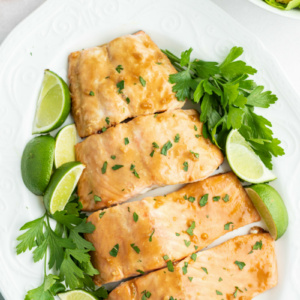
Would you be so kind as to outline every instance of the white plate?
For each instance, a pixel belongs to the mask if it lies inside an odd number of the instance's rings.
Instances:
[[[275,134],[282,142],[286,152],[285,156],[274,160],[275,164],[274,170],[279,179],[272,183],[282,195],[288,208],[290,219],[290,226],[285,236],[276,243],[279,272],[279,283],[277,287],[256,298],[261,300],[300,299],[299,283],[300,269],[300,243],[299,234],[300,222],[299,187],[300,172],[299,155],[300,125],[299,119],[300,111],[299,98],[285,77],[276,62],[257,39],[251,35],[219,8],[207,0],[157,0],[153,1],[141,0],[49,0],[36,11],[13,31],[0,47],[0,124],[2,129],[0,133],[0,250],[0,288],[6,300],[14,300],[23,299],[26,291],[35,287],[41,283],[43,271],[42,263],[33,264],[31,253],[15,256],[16,238],[19,234],[18,229],[26,222],[42,215],[43,207],[41,199],[31,194],[23,185],[20,173],[20,161],[24,145],[32,138],[31,129],[37,97],[44,69],[50,68],[66,79],[67,67],[67,56],[72,51],[104,43],[120,35],[134,32],[140,29],[145,30],[161,48],[167,48],[177,53],[192,46],[196,50],[194,55],[205,60],[221,60],[233,45],[243,46],[245,50],[244,59],[259,70],[256,80],[278,94],[279,100],[271,109],[261,111],[273,122]],[[246,233],[247,229],[243,228],[215,242],[214,245],[233,235]],[[175,188],[169,187],[150,192],[150,194],[162,194]]]
[[[279,15],[295,19],[300,19],[300,9],[294,9],[287,11],[276,8],[272,6],[271,6],[262,0],[249,0],[249,1],[258,6],[264,9]]]

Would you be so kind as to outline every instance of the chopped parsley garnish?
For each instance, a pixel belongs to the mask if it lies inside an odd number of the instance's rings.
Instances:
[[[163,258],[165,260],[169,260],[169,256],[168,255],[164,255]]]
[[[195,201],[195,197],[189,197],[188,200],[189,202],[193,203]]]
[[[139,175],[135,169],[135,165],[131,164],[130,170],[131,170],[135,177],[140,178]]]
[[[272,156],[279,156],[284,154],[284,150],[280,146],[280,141],[273,137],[273,133],[270,127],[272,126],[271,122],[254,112],[255,107],[267,108],[277,101],[277,97],[269,91],[264,91],[264,87],[256,84],[249,76],[255,74],[256,70],[241,60],[236,60],[243,54],[243,48],[239,47],[233,47],[228,55],[222,63],[212,62],[207,62],[200,59],[190,59],[192,48],[181,53],[181,59],[169,51],[163,51],[168,57],[179,73],[169,75],[169,82],[173,84],[172,89],[179,101],[184,101],[189,98],[201,107],[200,121],[204,123],[202,132],[205,138],[209,138],[219,148],[224,149],[227,137],[232,129],[237,129],[246,140],[254,151],[261,159],[268,169],[272,169]],[[197,82],[196,86],[190,83]]]
[[[188,200],[188,196],[186,195],[185,194],[183,198],[186,200]]]
[[[139,75],[139,80],[142,86],[145,87],[146,85],[146,81],[140,76]]]
[[[104,127],[102,128],[102,132],[104,132],[108,129],[105,127]]]
[[[180,139],[180,135],[178,133],[175,135],[174,142],[177,143],[178,143]]]
[[[118,89],[118,94],[121,94],[123,89],[124,89],[125,85],[124,80],[121,81],[116,84],[116,85]]]
[[[106,116],[105,121],[107,124],[108,126],[110,124],[110,120],[108,116],[107,118]]]
[[[90,91],[89,94],[90,96],[94,96],[96,94],[92,91]]]
[[[183,164],[183,169],[186,173],[188,170],[188,163],[186,160]]]
[[[167,267],[170,272],[174,272],[174,268],[173,264],[171,260],[168,260],[167,263]]]
[[[133,243],[129,245],[133,248],[135,252],[139,254],[140,252],[140,250],[138,246],[137,246]]]
[[[237,299],[237,292],[239,291],[243,293],[243,291],[239,289],[240,288],[236,286],[235,289],[236,289],[233,295],[235,299],[236,297]]]
[[[145,274],[145,272],[139,269],[136,270],[136,271],[141,274]]]
[[[108,164],[106,160],[103,164],[102,168],[101,169],[102,174],[105,174],[106,172],[107,166]]]
[[[227,194],[222,198],[225,203],[229,201],[229,195]]]
[[[161,150],[161,154],[167,156],[167,153],[169,149],[173,146],[171,142],[169,140],[168,142],[164,144]]]
[[[126,101],[128,105],[130,102],[130,98],[128,97],[126,97]]]
[[[191,259],[194,261],[196,261],[197,257],[197,255],[198,254],[194,253],[191,255]]]
[[[94,192],[92,191],[91,191],[87,194],[90,195]]]
[[[219,295],[223,295],[223,293],[217,290],[216,289],[216,294]]]
[[[123,70],[124,70],[124,69],[122,65],[118,65],[115,70],[119,73]]]
[[[159,62],[156,62],[157,65],[161,65],[163,63]]]
[[[112,168],[113,170],[117,170],[125,166],[123,165],[114,165]]]
[[[119,249],[119,244],[116,244],[111,250],[109,253],[112,257],[116,257],[118,253]]]
[[[199,159],[199,153],[196,153],[190,150],[191,154],[192,154],[196,157],[195,158]]]
[[[151,293],[148,291],[144,290],[142,293],[143,297],[142,295],[142,300],[146,300],[148,297],[148,300],[151,296]]]
[[[154,228],[149,238],[149,242],[152,242],[152,238],[155,232],[155,230]]]
[[[116,158],[116,156],[115,155],[111,155],[111,159],[115,160]]]
[[[179,233],[175,233],[176,236],[180,236],[180,234]]]
[[[197,134],[195,136],[196,138],[200,138],[201,135]]]
[[[187,233],[191,236],[195,235],[194,234],[193,231],[195,228],[195,221],[193,221],[191,225],[187,230]]]
[[[194,245],[195,250],[197,250],[199,247],[196,245]]]
[[[261,250],[262,248],[262,241],[257,241],[253,247],[253,250]]]
[[[238,266],[240,270],[244,270],[242,269],[244,268],[246,264],[243,262],[237,261],[233,262]]]
[[[219,282],[223,281],[223,280],[220,276],[218,280]]]
[[[189,247],[191,243],[191,241],[184,240],[184,242],[187,248],[188,247]]]
[[[155,142],[153,142],[152,145],[154,148],[159,148],[159,145]]]
[[[224,225],[224,230],[229,230],[230,229],[230,225],[234,223],[233,222],[229,222]]]
[[[129,144],[129,138],[127,137],[125,138],[124,139],[124,144],[127,145]]]
[[[192,282],[193,278],[194,277],[188,277],[189,281]]]
[[[213,199],[214,203],[215,202],[219,201],[221,197],[219,196],[214,196]]]
[[[95,203],[97,202],[101,202],[102,201],[101,197],[100,197],[96,195],[94,195],[94,199]]]
[[[135,212],[133,214],[133,218],[134,222],[137,222],[139,218],[138,214]]]
[[[208,274],[207,268],[203,267],[201,267],[202,270],[207,274]]]
[[[106,211],[102,212],[99,214],[99,218],[101,219],[104,215],[106,212],[104,212]]]
[[[194,125],[194,130],[197,131],[198,129],[196,125]]]
[[[210,195],[206,194],[204,195],[200,198],[199,203],[200,207],[202,207],[206,205],[208,201],[208,196]]]
[[[154,149],[150,154],[150,155],[152,158],[155,152]]]
[[[184,262],[184,267],[182,267],[182,270],[184,275],[187,274],[188,270],[187,267],[188,269],[188,262]]]

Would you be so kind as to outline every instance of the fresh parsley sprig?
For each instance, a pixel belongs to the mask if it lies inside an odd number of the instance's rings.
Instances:
[[[49,300],[54,300],[54,297],[57,293],[65,291],[66,287],[72,289],[81,288],[86,290],[101,298],[107,298],[107,291],[103,288],[96,290],[91,276],[98,274],[98,271],[92,266],[90,258],[89,251],[95,250],[92,244],[83,238],[82,233],[92,233],[96,227],[91,223],[86,221],[86,215],[80,212],[82,206],[78,201],[78,197],[73,195],[63,211],[57,212],[51,216],[47,211],[42,217],[27,223],[19,229],[27,231],[20,235],[17,239],[19,243],[16,248],[18,255],[28,250],[33,250],[33,258],[34,262],[44,259],[44,280],[41,286],[29,291],[25,296],[25,300],[38,300],[42,299]],[[50,224],[50,219],[54,220],[56,224],[54,231]],[[47,274],[47,269],[52,271],[53,274]]]
[[[169,76],[169,82],[173,84],[173,91],[176,92],[176,96],[179,101],[183,101],[189,99],[196,103],[199,103],[201,111],[200,120],[204,123],[203,132],[203,137],[209,137],[214,144],[224,151],[225,147],[226,139],[231,129],[237,129],[268,168],[272,170],[272,156],[279,156],[284,155],[284,151],[280,146],[280,141],[273,137],[272,126],[271,122],[254,112],[254,107],[267,108],[277,101],[277,97],[269,91],[264,91],[264,86],[258,86],[249,76],[255,74],[257,70],[238,59],[243,53],[243,48],[239,47],[233,47],[228,55],[222,63],[213,62],[209,62],[197,59],[191,60],[191,56],[192,48],[181,53],[181,59],[167,50],[162,50],[168,57],[178,72]]]

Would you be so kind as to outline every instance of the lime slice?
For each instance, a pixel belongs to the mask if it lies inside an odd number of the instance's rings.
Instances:
[[[74,147],[76,143],[76,128],[74,124],[72,124],[64,127],[59,131],[56,137],[55,156],[55,167],[57,168],[64,164],[68,162],[75,161],[75,149]]]
[[[53,72],[49,70],[45,70],[42,85],[38,99],[35,117],[33,127],[33,134],[40,133],[44,133],[49,132],[57,128],[63,124],[69,113],[71,104],[70,97],[70,93],[67,84],[58,75]]]
[[[257,154],[253,150],[241,134],[236,130],[232,130],[229,134],[227,138],[226,145],[226,152],[228,161],[230,166],[236,175],[242,179],[249,182],[254,183],[261,183],[274,180],[277,178],[263,163]]]
[[[272,237],[276,240],[280,238],[285,232],[288,226],[288,215],[286,207],[281,197],[277,191],[272,187],[268,185],[264,184],[256,184],[245,189],[259,213],[266,224]]]
[[[98,299],[89,293],[83,290],[74,290],[72,291],[66,291],[68,292],[58,294],[59,298],[62,300],[96,300]]]
[[[51,175],[53,167],[54,154],[55,142],[54,138],[48,135],[40,136],[34,138],[28,142],[24,149],[21,161],[21,168],[22,178],[25,185],[31,192],[37,195],[43,195],[50,180]]]
[[[70,162],[63,165],[56,170],[51,178],[50,182],[45,192],[44,199],[44,203],[48,211],[53,214],[57,211],[62,211],[67,203],[71,195],[75,188],[83,170],[85,167],[84,165],[78,162]]]

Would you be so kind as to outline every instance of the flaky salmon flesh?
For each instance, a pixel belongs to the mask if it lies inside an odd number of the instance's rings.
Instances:
[[[189,184],[177,191],[165,196],[155,197],[148,197],[141,201],[124,204],[101,211],[96,212],[89,216],[88,221],[92,222],[96,228],[93,233],[84,235],[86,239],[94,244],[95,251],[91,252],[91,258],[93,265],[100,273],[94,277],[95,284],[99,285],[124,279],[157,269],[165,267],[167,263],[166,256],[173,261],[178,261],[197,251],[206,247],[216,239],[232,230],[260,220],[260,217],[244,189],[235,175],[231,172],[225,174],[217,175],[196,183]],[[117,254],[114,258],[111,252],[113,248],[118,248]]]
[[[268,233],[252,234],[234,238],[214,248],[198,253],[196,257],[189,257],[174,266],[174,270],[165,268],[123,283],[109,294],[108,300],[135,300],[139,299],[172,300],[178,299],[187,300],[249,300],[261,293],[273,287],[277,284],[277,266],[274,245],[274,241]]]
[[[133,35],[127,35],[117,38],[105,45],[71,53],[69,57],[69,68],[68,73],[72,102],[72,112],[79,135],[85,137],[103,129],[119,123],[125,119],[147,114],[180,108],[184,105],[185,101],[178,101],[172,89],[172,85],[169,81],[169,75],[177,72],[168,59],[146,33],[140,31]]]
[[[213,173],[223,161],[223,156],[220,150],[207,139],[201,136],[202,132],[202,124],[199,120],[199,114],[194,110],[175,110],[156,115],[151,115],[138,117],[127,123],[123,123],[108,129],[102,134],[93,135],[76,145],[76,158],[86,166],[78,183],[78,194],[84,210],[91,211],[121,203],[153,187],[198,181],[207,177]]]

